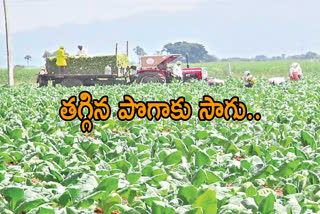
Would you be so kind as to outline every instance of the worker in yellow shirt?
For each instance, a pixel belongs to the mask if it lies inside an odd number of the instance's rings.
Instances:
[[[64,46],[60,46],[59,50],[56,51],[56,64],[58,68],[58,73],[61,74],[61,72],[64,73],[66,72],[67,63],[66,58],[67,60],[67,55],[65,55]]]

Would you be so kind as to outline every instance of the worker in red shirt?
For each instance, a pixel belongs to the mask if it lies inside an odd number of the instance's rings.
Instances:
[[[301,80],[303,75],[302,73],[302,69],[299,63],[296,62],[292,64],[289,71],[289,76],[291,80],[296,81]]]

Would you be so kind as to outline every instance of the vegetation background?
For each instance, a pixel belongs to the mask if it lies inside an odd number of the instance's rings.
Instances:
[[[228,64],[230,63],[232,71],[232,76],[236,78],[241,78],[245,70],[250,70],[255,76],[259,77],[268,78],[278,76],[283,76],[287,78],[290,66],[295,60],[275,60],[273,61],[238,61],[226,62],[228,61],[221,62],[197,63],[191,64],[191,67],[205,67],[208,69],[210,77],[215,77],[225,79],[227,78],[228,68]],[[15,83],[35,83],[37,78],[37,74],[40,72],[40,68],[28,68],[18,67],[15,71]],[[314,75],[319,76],[320,70],[320,60],[298,60],[302,67],[304,75]],[[8,78],[7,70],[1,68],[0,73],[0,85],[4,85],[7,84]],[[182,65],[186,68],[186,63]]]

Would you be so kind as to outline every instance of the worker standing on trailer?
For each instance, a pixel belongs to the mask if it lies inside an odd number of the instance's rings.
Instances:
[[[87,50],[85,48],[84,49],[82,45],[78,45],[79,52],[78,50],[77,56],[87,56],[88,54]]]
[[[296,62],[292,64],[289,71],[289,75],[290,79],[296,81],[301,80],[303,75],[302,73],[302,69],[299,63]]]
[[[56,64],[58,68],[58,72],[59,74],[67,72],[66,71],[67,63],[66,58],[67,60],[67,55],[65,55],[64,46],[60,46],[59,50],[56,51]]]
[[[183,76],[182,75],[182,71],[181,66],[182,62],[181,61],[177,61],[174,67],[173,68],[173,74],[175,78],[182,80]]]
[[[250,71],[249,71],[245,71],[244,73],[243,80],[246,87],[250,88],[254,87],[252,86],[256,83],[256,79],[253,75],[252,76]]]

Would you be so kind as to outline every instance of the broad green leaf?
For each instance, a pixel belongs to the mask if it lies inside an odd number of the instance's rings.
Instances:
[[[152,206],[152,214],[164,214],[165,208],[166,206],[164,202],[158,201],[153,201]]]
[[[59,198],[58,200],[60,205],[64,206],[63,207],[72,205],[73,201],[75,201],[78,194],[79,194],[80,190],[81,189],[72,188],[68,188]]]
[[[16,206],[17,202],[18,202],[23,199],[24,195],[24,190],[22,188],[14,187],[6,187],[2,193],[5,198],[9,203],[9,205],[10,209],[14,210]]]
[[[195,137],[197,138],[195,139],[202,140],[207,139],[209,136],[208,132],[205,130],[201,131],[197,131]]]
[[[198,193],[198,195],[196,199],[192,205],[192,207],[198,207],[202,208],[204,214],[213,214],[217,213],[217,202],[216,193],[214,190],[208,189],[204,189]]]
[[[206,174],[201,168],[195,175],[192,180],[192,184],[197,187],[198,187],[204,183],[205,183],[205,182],[207,178],[206,179]]]
[[[52,168],[49,168],[50,173],[55,177],[56,177],[59,182],[61,182],[63,179],[62,175],[56,170]]]
[[[12,144],[11,140],[10,139],[7,135],[4,134],[0,134],[0,141],[2,144],[6,143],[10,145],[11,144]]]
[[[305,146],[309,145],[314,151],[315,149],[316,151],[317,145],[313,137],[308,133],[304,131],[301,131],[301,140],[304,146]]]
[[[187,156],[188,154],[188,149],[186,145],[179,139],[174,139],[175,147],[176,145],[177,150],[181,151],[183,156]]]
[[[211,171],[207,170],[206,169],[207,183],[210,184],[218,182],[222,182],[223,181],[222,178],[217,175]]]
[[[116,178],[112,177],[107,177],[109,178],[106,178],[101,181],[96,189],[96,191],[106,191],[106,193],[109,193],[117,189],[118,188],[118,184],[119,180]]]
[[[251,168],[252,162],[248,162],[247,160],[241,160],[241,167],[244,168],[248,170]]]
[[[118,169],[122,170],[123,173],[128,173],[129,169],[130,169],[131,165],[128,161],[124,160],[120,160],[113,163],[110,163],[110,166],[114,169]]]
[[[311,184],[319,184],[320,182],[320,176],[314,172],[310,171],[309,170],[308,174],[309,172],[308,179]]]
[[[165,164],[163,165],[170,165],[177,164],[181,162],[182,154],[182,152],[180,151],[176,151],[170,154],[165,158],[163,163]]]
[[[26,212],[39,206],[40,205],[45,203],[46,201],[43,199],[39,198],[39,199],[32,200],[28,200],[20,204],[19,205],[16,209],[15,212],[18,213],[22,212]]]
[[[186,187],[181,186],[180,188],[179,186],[179,189],[177,197],[184,201],[184,204],[192,204],[195,199],[196,199],[197,193],[197,189],[193,186],[184,186]]]
[[[124,214],[140,214],[139,212],[132,208],[126,205],[117,204],[115,205],[109,210],[114,211],[119,211]]]
[[[202,208],[192,208],[194,209],[189,210],[186,212],[184,213],[187,214],[203,214]]]
[[[193,146],[195,144],[194,141],[190,136],[186,135],[184,139],[183,140],[183,141],[187,147],[188,149],[189,151],[190,149],[192,144]]]
[[[234,145],[235,144],[231,142],[228,147],[226,151],[226,153],[230,153],[234,154],[238,152],[240,150]]]
[[[96,155],[97,150],[99,149],[100,145],[96,143],[91,143],[87,150],[86,151],[89,157],[91,158]]]
[[[246,196],[249,197],[251,197],[257,194],[257,189],[252,185],[251,185],[246,189],[245,193],[246,191]]]
[[[54,209],[45,207],[39,207],[39,208],[36,214],[55,214],[55,213]]]
[[[200,167],[204,165],[210,165],[210,160],[209,156],[205,153],[201,151],[198,151],[196,154],[195,162],[196,166]]]
[[[133,184],[137,182],[141,176],[141,173],[129,173],[129,175],[128,173],[126,177],[127,179],[130,183],[131,184]]]
[[[15,129],[10,132],[9,133],[10,138],[17,140],[17,139],[21,139],[22,138],[23,130],[21,129]]]
[[[102,209],[103,210],[108,213],[113,205],[117,204],[121,204],[121,197],[117,194],[113,194],[106,197],[107,198],[102,198],[99,203],[99,205]]]
[[[261,201],[259,205],[259,211],[263,214],[269,214],[274,213],[274,205],[276,200],[275,199],[275,195],[274,197],[273,193],[271,193]]]
[[[294,194],[297,193],[296,187],[292,184],[288,184],[290,183],[286,184],[284,188],[283,187],[283,191],[284,195]]]
[[[74,208],[66,207],[66,210],[67,214],[77,214],[75,209]]]

